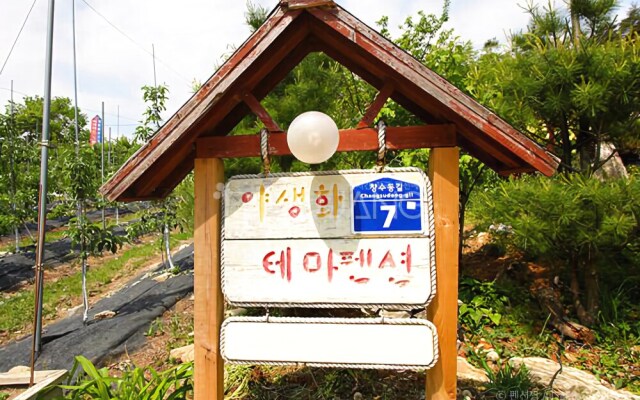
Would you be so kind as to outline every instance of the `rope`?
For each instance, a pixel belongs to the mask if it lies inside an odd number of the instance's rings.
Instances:
[[[432,332],[433,342],[433,358],[429,364],[425,365],[391,364],[363,364],[341,363],[302,363],[291,361],[235,360],[230,360],[226,355],[225,349],[226,339],[226,328],[229,323],[245,323],[266,322],[265,317],[231,317],[224,320],[221,328],[220,345],[221,354],[225,361],[232,364],[243,365],[292,366],[326,367],[333,368],[389,369],[392,370],[422,370],[432,368],[438,360],[439,356],[439,351],[437,331],[432,322],[420,319],[370,318],[315,318],[293,317],[270,317],[267,323],[277,323],[284,324],[288,323],[323,324],[378,325],[376,324],[395,325],[421,325],[426,327]]]
[[[268,147],[268,130],[264,127],[260,132],[261,157],[262,159],[264,171],[264,176],[268,176],[270,172],[270,163]]]
[[[380,120],[377,125],[378,129],[378,146],[377,161],[376,163],[378,172],[381,172],[385,165],[385,158],[387,149],[386,144],[386,125],[384,121]]]

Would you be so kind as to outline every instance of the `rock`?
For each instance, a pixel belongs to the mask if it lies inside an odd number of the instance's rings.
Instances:
[[[30,372],[30,367],[26,366],[15,366],[8,371],[8,373],[14,373],[16,374],[26,372]]]
[[[628,173],[621,158],[617,152],[615,146],[611,143],[601,143],[600,154],[600,162],[606,160],[603,166],[594,173],[594,176],[601,180],[625,178],[628,178]]]
[[[83,309],[83,305],[82,304],[80,305],[67,309],[66,313],[66,317],[71,317],[75,315],[76,313],[82,309]]]
[[[247,310],[244,308],[239,307],[235,308],[231,308],[225,311],[225,317],[240,316],[246,314]]]
[[[185,346],[178,348],[170,350],[170,357],[178,360],[183,363],[190,362],[194,360],[194,345],[193,344]]]
[[[174,275],[170,272],[164,272],[152,278],[154,281],[159,282],[163,282],[167,280],[169,278]]]
[[[457,357],[457,376],[459,380],[464,381],[470,381],[480,383],[486,383],[489,381],[484,370],[475,367],[470,364],[465,358],[461,357]]]
[[[477,239],[476,240],[478,244],[480,247],[490,242],[491,238],[490,239],[489,233],[485,232],[481,232],[477,235]]]
[[[572,398],[579,398],[582,400],[599,400],[603,399],[616,400],[640,400],[640,396],[637,396],[625,391],[616,391],[608,388],[600,383],[598,378],[587,372],[571,367],[564,366],[561,373],[558,374],[553,384],[553,390],[563,397]],[[538,383],[543,386],[548,386],[553,376],[559,368],[559,364],[551,360],[539,357],[531,357],[527,358],[513,358],[508,361],[514,368],[518,368],[524,364],[527,368],[533,381]]]
[[[496,362],[500,360],[500,357],[498,353],[493,349],[492,349],[488,351],[485,356],[487,360],[495,363]]]
[[[394,311],[384,310],[385,309],[381,310],[379,314],[380,316],[385,318],[402,319],[406,319],[411,317],[410,313],[406,311]]]
[[[98,320],[107,319],[113,318],[116,314],[116,312],[109,310],[105,310],[94,315],[94,320]]]

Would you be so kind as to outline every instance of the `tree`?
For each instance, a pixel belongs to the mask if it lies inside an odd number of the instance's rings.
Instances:
[[[176,211],[177,205],[180,200],[173,192],[164,199],[154,202],[154,205],[159,208],[160,212],[150,209],[145,210],[139,221],[127,227],[128,234],[133,237],[137,236],[143,232],[152,231],[159,232],[161,236],[160,247],[166,256],[167,264],[170,269],[174,268],[170,250],[170,230],[183,226],[185,222],[178,219],[178,215]],[[167,109],[165,105],[167,97],[168,89],[165,85],[151,86],[146,85],[142,87],[144,101],[149,104],[143,115],[144,116],[140,126],[136,127],[135,140],[138,141],[147,142],[160,127],[162,120],[161,113]]]
[[[613,20],[614,0],[572,0],[567,10],[554,8],[550,5],[542,9],[531,4],[527,8],[531,21],[526,32],[514,35],[511,39],[511,48],[502,53],[487,52],[481,56],[477,67],[471,71],[469,82],[470,92],[520,129],[526,131],[560,155],[562,163],[560,169],[566,172],[576,171],[589,175],[600,168],[604,163],[600,156],[600,147],[603,142],[613,142],[618,148],[625,149],[630,137],[638,134],[637,123],[640,106],[640,82],[637,78],[640,67],[640,50],[636,40],[629,40],[629,36],[638,37],[634,31],[623,36]]]

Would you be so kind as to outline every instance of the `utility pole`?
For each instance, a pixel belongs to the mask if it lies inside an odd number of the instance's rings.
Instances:
[[[49,0],[47,29],[45,69],[45,79],[43,113],[43,124],[41,145],[41,161],[39,195],[38,218],[38,238],[36,251],[35,294],[35,311],[34,332],[32,345],[30,385],[33,385],[35,362],[37,356],[41,352],[42,310],[43,280],[43,265],[45,238],[45,234],[47,199],[48,153],[49,146],[50,126],[51,89],[52,67],[53,35],[55,0]]]

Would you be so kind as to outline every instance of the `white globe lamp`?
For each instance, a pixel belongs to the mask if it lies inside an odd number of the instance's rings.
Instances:
[[[323,113],[315,111],[310,111],[301,114],[294,119],[290,125],[287,134],[287,143],[293,155],[299,160],[306,163],[313,164],[321,163],[327,160],[336,152],[339,141],[339,131],[337,126],[333,120],[327,115]]]

